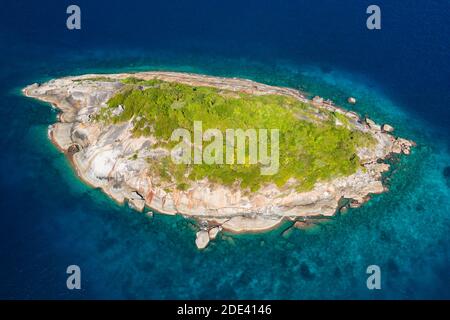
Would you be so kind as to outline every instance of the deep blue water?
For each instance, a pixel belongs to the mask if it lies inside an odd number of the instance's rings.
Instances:
[[[373,1],[357,0],[335,1],[178,1],[74,1],[82,9],[82,31],[69,31],[65,28],[66,8],[72,1],[17,1],[3,1],[0,13],[0,128],[0,298],[283,298],[287,299],[336,298],[371,299],[375,298],[414,299],[450,298],[450,108],[450,34],[448,1],[375,1],[382,9],[382,30],[370,31],[365,28],[366,8]],[[396,134],[417,141],[413,154],[395,163],[387,181],[390,191],[314,230],[293,232],[288,239],[280,236],[283,228],[259,235],[223,235],[201,253],[194,247],[195,229],[192,223],[177,217],[155,215],[152,219],[115,204],[100,192],[79,182],[68,162],[47,139],[47,126],[55,121],[56,112],[47,105],[21,96],[20,89],[27,84],[60,76],[96,72],[137,71],[154,69],[196,72],[217,75],[244,77],[267,83],[298,88],[310,95],[319,94],[381,122],[387,122],[396,127]],[[382,273],[382,290],[372,292],[366,288],[366,267],[372,264],[380,265]],[[82,290],[73,292],[66,289],[66,266],[78,264],[82,271]],[[352,107],[345,102],[350,94],[358,98],[358,104]]]

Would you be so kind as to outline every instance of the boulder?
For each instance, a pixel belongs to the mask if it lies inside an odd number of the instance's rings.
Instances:
[[[378,125],[372,120],[368,118],[365,118],[365,121],[367,125],[368,125],[370,129],[380,131],[381,129],[382,128]]]
[[[391,151],[396,154],[400,154],[402,152],[402,148],[401,145],[395,142],[394,143],[392,146]]]
[[[394,131],[394,127],[393,127],[388,124],[383,124],[382,127],[382,131],[385,132],[392,132]]]
[[[153,218],[153,212],[152,211],[148,211],[144,214],[149,218]]]
[[[213,240],[217,237],[218,233],[222,230],[222,227],[220,226],[219,226],[211,228],[208,232],[210,241],[211,240]]]
[[[198,249],[205,249],[208,244],[210,240],[209,236],[208,231],[202,230],[198,232],[197,231],[195,243]]]
[[[145,207],[145,201],[141,195],[136,191],[132,191],[128,202],[129,206],[140,212],[142,212]]]
[[[401,138],[397,138],[394,142],[392,148],[392,152],[395,153],[404,153],[405,155],[409,155],[410,153],[410,148],[416,145],[415,144],[415,143],[405,139]]]
[[[356,99],[353,97],[349,97],[347,100],[348,103],[352,104],[356,104]]]
[[[130,207],[136,210],[137,211],[142,212],[144,210],[145,206],[145,201],[141,199],[129,199],[128,203]]]
[[[357,200],[354,199],[350,201],[349,207],[352,208],[359,208],[361,206],[361,202]]]
[[[322,104],[324,100],[323,99],[323,98],[319,96],[315,96],[312,100],[313,102],[318,104]]]

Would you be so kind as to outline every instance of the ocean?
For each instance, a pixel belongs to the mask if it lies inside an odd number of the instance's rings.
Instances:
[[[3,1],[0,16],[0,191],[0,299],[319,299],[450,299],[450,23],[450,6],[447,0],[376,1],[381,10],[382,30],[367,30],[365,9],[373,2],[364,0],[242,1],[97,1],[75,0],[82,13],[82,30],[67,30],[66,9],[72,1],[34,1]],[[389,192],[375,196],[361,208],[352,209],[313,229],[281,235],[288,225],[263,234],[243,235],[222,234],[202,252],[194,244],[196,228],[193,222],[179,217],[156,214],[151,218],[115,203],[100,191],[87,186],[79,180],[67,159],[52,145],[47,136],[47,127],[56,121],[57,112],[48,105],[22,96],[20,91],[25,85],[64,76],[95,72],[106,73],[144,70],[177,71],[246,78],[265,83],[297,88],[310,97],[320,95],[379,122],[394,125],[396,135],[414,140],[417,144],[411,155],[393,161],[393,170],[384,178]],[[81,290],[68,290],[66,268],[74,264],[81,268]],[[381,290],[368,290],[366,268],[377,264],[381,270]],[[345,101],[350,95],[357,98],[357,105],[350,105]]]

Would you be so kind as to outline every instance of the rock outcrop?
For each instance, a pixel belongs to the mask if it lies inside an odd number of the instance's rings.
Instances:
[[[394,129],[391,125],[387,124],[383,124],[381,128],[383,132],[393,132],[394,130]]]

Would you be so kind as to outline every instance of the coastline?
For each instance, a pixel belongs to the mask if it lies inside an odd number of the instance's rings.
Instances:
[[[99,188],[116,202],[122,205],[127,201],[129,205],[142,212],[145,207],[162,214],[175,215],[192,218],[199,222],[202,231],[208,231],[219,226],[224,230],[231,233],[258,233],[276,229],[286,221],[291,221],[295,224],[299,216],[306,221],[310,218],[309,214],[289,214],[272,217],[267,214],[262,220],[259,216],[248,218],[238,212],[235,216],[229,215],[225,217],[221,216],[209,216],[205,214],[197,214],[190,212],[182,212],[178,210],[165,210],[163,201],[161,206],[146,198],[142,204],[141,199],[134,200],[125,196],[119,198],[111,190],[109,185],[100,185],[93,183],[77,160],[61,142],[61,137],[55,138],[55,126],[59,123],[70,123],[75,110],[67,110],[60,101],[53,101],[49,98],[45,99],[42,95],[30,94],[29,90],[37,88],[30,85],[21,91],[25,96],[45,101],[60,110],[57,123],[49,127],[49,137],[53,144],[69,157],[70,164],[75,167],[76,174],[87,184],[95,188]],[[153,78],[161,78],[165,80],[200,85],[208,84],[214,87],[218,86],[223,89],[246,92],[253,94],[275,94],[288,95],[317,107],[338,112],[359,122],[364,121],[364,126],[380,134],[390,134],[382,130],[382,126],[376,124],[369,119],[362,120],[359,115],[352,111],[348,111],[320,98],[309,100],[299,91],[289,88],[271,86],[244,79],[213,77],[188,73],[162,72],[139,72],[137,73],[127,73],[105,75],[113,79],[122,79],[132,76],[137,76],[144,79],[148,77]],[[356,207],[368,201],[368,195],[386,192],[386,188],[380,182],[366,193],[362,191],[358,198],[353,200]],[[399,138],[390,141],[392,150],[379,159],[385,160],[393,153],[402,153],[409,154],[409,148],[415,144],[404,139],[401,141],[408,141],[411,145],[404,147],[400,145],[393,146]],[[104,77],[105,74],[88,74],[80,76],[57,79],[62,81],[85,80],[96,77]],[[376,175],[389,170],[389,165],[379,166],[368,161],[367,165],[377,170]],[[338,207],[328,210],[324,217],[334,216]],[[323,188],[317,192],[327,192],[330,190]],[[321,216],[315,213],[312,217]],[[129,190],[124,194],[130,194]],[[71,140],[70,136],[65,138]],[[206,222],[206,227],[202,226]]]
[[[131,203],[125,200],[121,201],[115,197],[107,190],[92,183],[86,178],[80,170],[75,161],[72,153],[62,147],[57,141],[54,136],[53,131],[49,128],[47,132],[48,138],[57,149],[66,156],[69,161],[71,167],[74,171],[77,177],[86,185],[94,189],[101,189],[104,194],[118,205],[123,206],[127,205],[133,209],[142,212],[147,208],[152,214],[173,215],[171,216],[177,215],[185,218],[194,219],[197,223],[198,226],[203,221],[195,216],[190,216],[179,212],[175,213],[147,205],[140,210],[132,205]],[[292,221],[284,219],[280,219],[274,224],[268,227],[264,227],[260,229],[244,230],[238,230],[231,228],[223,227],[223,221],[215,221],[216,224],[211,227],[213,228],[220,226],[224,232],[227,232],[231,234],[255,234],[267,232],[278,229],[279,227],[288,222],[293,224],[296,221]],[[49,104],[59,112],[57,116],[58,121],[61,121],[61,116],[63,112],[54,102],[44,101]],[[33,99],[38,99],[28,94],[28,93],[25,87],[21,91],[25,97]],[[93,74],[95,76],[102,74]],[[211,221],[214,221],[213,217]]]

